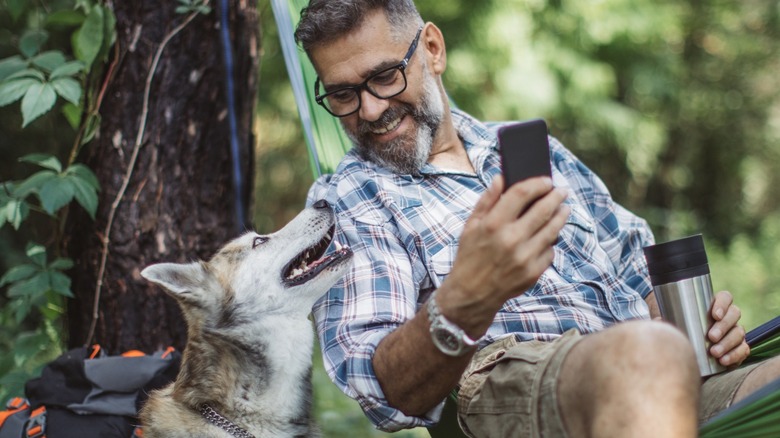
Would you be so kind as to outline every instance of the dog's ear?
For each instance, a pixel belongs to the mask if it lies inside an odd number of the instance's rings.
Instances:
[[[207,274],[200,262],[186,264],[168,263],[161,263],[152,265],[145,268],[141,273],[143,277],[152,282],[161,286],[177,299],[190,300],[198,300],[198,291],[202,289],[207,279]]]

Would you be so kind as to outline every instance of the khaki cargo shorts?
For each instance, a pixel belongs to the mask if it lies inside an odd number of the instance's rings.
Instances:
[[[573,346],[584,337],[575,330],[570,330],[552,342],[530,341],[520,342],[513,336],[499,340],[477,353],[461,379],[458,400],[458,420],[465,433],[472,437],[567,437],[557,398],[557,381],[564,359]],[[758,363],[708,378],[702,385],[702,403],[700,407],[700,421],[703,422],[730,405],[736,390]]]

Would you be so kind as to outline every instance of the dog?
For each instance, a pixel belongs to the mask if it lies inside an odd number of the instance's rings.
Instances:
[[[314,303],[339,280],[351,264],[352,250],[333,240],[336,219],[328,204],[321,201],[304,210],[282,229],[270,235],[247,233],[228,243],[209,260],[185,264],[165,263],[151,265],[140,272],[144,278],[163,287],[181,306],[188,328],[188,339],[179,373],[175,381],[165,388],[152,392],[139,414],[145,438],[316,437],[320,435],[312,416],[311,358],[314,332],[308,316]],[[335,248],[325,257],[326,250],[331,244]]]

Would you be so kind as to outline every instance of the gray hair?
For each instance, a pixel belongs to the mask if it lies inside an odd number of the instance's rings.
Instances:
[[[301,18],[295,33],[295,39],[310,56],[312,48],[334,41],[360,27],[367,16],[378,10],[383,11],[395,33],[394,37],[401,37],[403,31],[411,27],[416,28],[422,25],[423,21],[412,0],[311,0],[308,6],[301,10]]]

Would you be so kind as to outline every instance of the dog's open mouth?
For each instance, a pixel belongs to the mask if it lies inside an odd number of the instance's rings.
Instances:
[[[284,283],[289,286],[297,286],[305,283],[311,279],[315,278],[320,272],[351,254],[351,250],[348,246],[343,246],[337,241],[333,242],[336,249],[337,250],[326,257],[322,257],[332,240],[335,229],[333,226],[319,242],[303,251],[284,268],[283,273]]]

